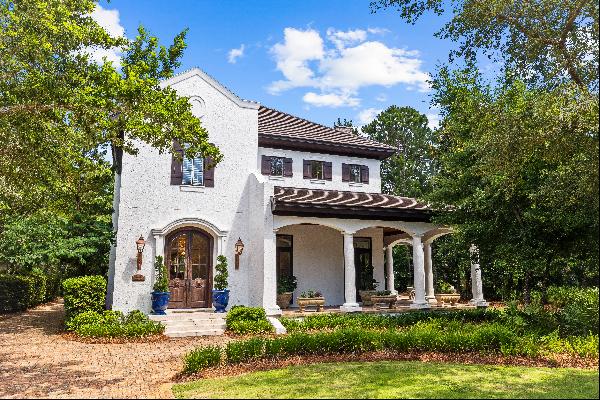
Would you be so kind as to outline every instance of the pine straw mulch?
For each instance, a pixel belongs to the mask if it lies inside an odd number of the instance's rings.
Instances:
[[[181,373],[177,374],[175,378],[176,382],[186,382],[201,379],[236,376],[247,373],[277,369],[293,366],[322,363],[351,362],[398,361],[412,361],[486,365],[495,365],[537,367],[565,367],[585,369],[598,369],[598,359],[586,358],[565,354],[555,354],[550,357],[543,357],[531,358],[516,356],[506,356],[490,354],[468,353],[442,353],[428,352],[422,353],[416,352],[396,353],[380,351],[358,354],[297,356],[286,358],[267,358],[234,365],[224,365],[206,369],[194,374],[188,375]]]
[[[162,342],[170,339],[163,334],[156,334],[139,337],[87,337],[78,335],[72,332],[61,333],[62,337],[67,340],[90,344],[113,344],[136,343],[147,343]]]

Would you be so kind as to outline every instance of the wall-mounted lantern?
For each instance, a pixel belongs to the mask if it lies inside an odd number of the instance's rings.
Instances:
[[[238,240],[235,245],[235,269],[239,269],[239,258],[242,253],[244,248],[244,244],[241,240],[241,238],[238,238]]]
[[[135,243],[136,243],[137,255],[137,273],[132,276],[132,281],[145,281],[145,276],[140,273],[142,264],[142,254],[144,250],[145,246],[145,241],[142,234],[140,237]]]

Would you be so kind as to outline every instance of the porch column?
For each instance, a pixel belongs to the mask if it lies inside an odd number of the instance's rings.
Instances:
[[[395,289],[394,275],[393,262],[393,245],[389,245],[385,248],[386,254],[386,265],[387,285],[386,289],[390,291],[392,295],[393,294],[397,294],[397,291]]]
[[[363,310],[356,301],[356,277],[354,255],[353,234],[345,232],[343,234],[345,273],[345,303],[339,308],[343,312],[355,312]]]
[[[423,246],[421,238],[421,235],[414,235],[412,238],[413,256],[414,278],[414,283],[415,297],[411,305],[411,308],[428,308],[430,307],[425,298],[425,278],[424,255]]]
[[[481,270],[479,262],[479,253],[478,249],[475,245],[471,245],[470,249],[471,263],[471,275],[472,291],[473,297],[470,301],[471,304],[480,307],[487,307],[488,305],[483,296]]]
[[[424,264],[426,283],[426,293],[425,298],[429,304],[438,304],[434,294],[434,283],[433,276],[432,263],[431,242],[423,242],[424,258]]]
[[[263,249],[264,255],[263,284],[263,307],[267,315],[281,315],[282,313],[280,308],[276,303],[276,288],[277,284],[276,275],[276,234],[277,230],[273,230],[265,232]]]

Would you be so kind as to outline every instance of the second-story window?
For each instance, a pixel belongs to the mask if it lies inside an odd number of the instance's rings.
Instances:
[[[311,166],[311,179],[316,179],[323,180],[324,178],[324,173],[323,162],[321,161],[311,161],[310,168]]]
[[[284,162],[283,158],[277,157],[271,157],[270,162],[270,175],[273,176],[284,176]]]
[[[368,166],[364,165],[354,164],[348,164],[342,163],[342,181],[345,182],[360,184],[369,184],[369,170]]]
[[[303,171],[303,175],[304,179],[323,180],[332,180],[332,162],[313,160],[304,160]]]
[[[350,178],[349,182],[361,183],[361,166],[359,165],[352,164],[349,166]]]
[[[204,159],[201,157],[195,157],[193,158],[184,158],[183,162],[182,171],[182,185],[189,185],[200,186],[204,185]]]

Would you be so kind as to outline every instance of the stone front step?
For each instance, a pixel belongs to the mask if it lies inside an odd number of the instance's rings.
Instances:
[[[212,335],[220,335],[224,334],[226,328],[225,317],[225,313],[217,313],[201,310],[178,312],[169,310],[166,315],[149,315],[149,319],[159,322],[165,326],[165,335],[169,337],[207,336]]]

